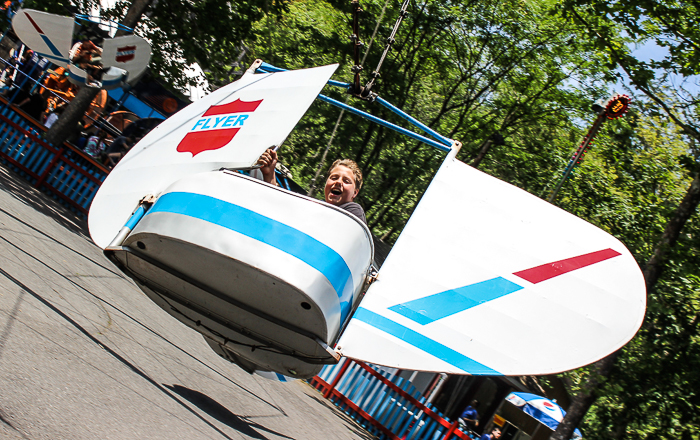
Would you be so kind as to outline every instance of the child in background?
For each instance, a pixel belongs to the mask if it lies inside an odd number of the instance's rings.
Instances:
[[[103,150],[104,150],[106,146],[104,142],[104,139],[106,135],[104,132],[101,132],[99,136],[95,135],[89,137],[84,150],[87,154],[96,159],[99,159]]]

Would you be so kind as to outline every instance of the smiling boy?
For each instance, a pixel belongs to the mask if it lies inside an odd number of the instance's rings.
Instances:
[[[366,221],[364,211],[360,205],[354,201],[362,185],[362,175],[361,171],[356,163],[349,159],[339,159],[334,162],[330,168],[329,175],[324,190],[325,201],[349,212],[357,217],[365,223]]]
[[[362,173],[357,164],[353,161],[349,159],[339,159],[334,162],[329,169],[329,173],[324,190],[324,197],[326,202],[345,210],[354,215],[366,224],[366,220],[363,208],[359,204],[354,201],[362,185]],[[275,166],[277,162],[277,153],[272,149],[268,149],[262,155],[258,161],[263,176],[263,180],[271,184],[276,185],[274,173]]]

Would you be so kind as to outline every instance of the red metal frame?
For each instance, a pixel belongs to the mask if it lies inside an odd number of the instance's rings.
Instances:
[[[323,381],[317,376],[318,380],[322,382],[328,386],[327,390],[324,394],[324,398],[329,399],[331,395],[338,383],[349,367],[352,361],[347,360],[341,369],[336,376],[331,384],[327,384]]]
[[[399,437],[363,410],[361,409],[329,384],[317,376],[312,379],[323,387],[329,389],[324,395],[327,399],[334,396],[344,404],[353,409],[356,413],[362,417],[388,437],[393,440],[401,440],[401,438]],[[348,368],[344,368],[341,372],[343,372]],[[346,365],[351,364],[348,361]],[[338,377],[342,375],[339,373]]]
[[[323,392],[324,397],[328,399],[334,396],[343,404],[351,408],[359,415],[391,439],[402,440],[398,436],[380,423],[339,392],[335,388],[353,361],[374,377],[436,421],[442,426],[448,429],[442,440],[447,440],[453,435],[463,440],[471,440],[470,436],[460,430],[458,421],[451,423],[423,404],[366,364],[360,361],[348,359],[330,384],[326,382],[317,375],[312,380],[312,384],[318,389]]]

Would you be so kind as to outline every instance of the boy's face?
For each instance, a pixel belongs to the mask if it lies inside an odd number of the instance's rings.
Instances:
[[[343,165],[339,165],[331,170],[330,174],[325,186],[324,193],[326,202],[338,206],[354,200],[358,193],[355,183],[354,172],[349,168]]]

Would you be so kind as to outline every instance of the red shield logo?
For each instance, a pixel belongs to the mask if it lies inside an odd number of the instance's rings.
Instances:
[[[135,57],[136,46],[126,46],[124,47],[117,48],[117,51],[115,60],[122,63],[130,61],[134,59]]]
[[[189,152],[194,156],[204,151],[220,149],[229,143],[244,125],[246,120],[250,117],[250,113],[254,112],[263,100],[246,102],[237,99],[231,103],[212,106],[198,119],[192,128],[179,143],[177,147],[177,152]]]

